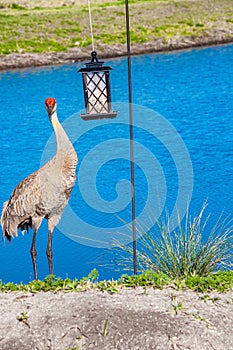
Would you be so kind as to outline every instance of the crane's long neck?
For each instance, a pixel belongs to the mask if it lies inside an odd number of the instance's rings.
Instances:
[[[55,133],[57,144],[57,155],[58,153],[65,154],[70,153],[70,151],[74,151],[74,150],[73,146],[68,137],[65,131],[59,121],[56,112],[54,112],[51,117],[51,122]]]

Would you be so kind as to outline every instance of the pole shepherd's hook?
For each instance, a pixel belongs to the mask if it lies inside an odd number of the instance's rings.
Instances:
[[[132,208],[132,223],[133,245],[133,257],[134,273],[136,276],[137,272],[137,268],[136,247],[136,226],[135,203],[135,178],[134,173],[135,175],[134,164],[134,156],[133,133],[133,124],[132,101],[132,91],[131,68],[131,63],[130,40],[130,34],[129,15],[129,11],[128,0],[125,0],[126,16],[126,23],[127,43],[127,47],[128,69],[128,87],[129,105],[129,109],[130,131],[130,153],[131,175],[131,186]]]

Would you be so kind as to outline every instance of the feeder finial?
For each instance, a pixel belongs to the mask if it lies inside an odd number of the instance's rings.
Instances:
[[[91,57],[91,63],[98,62],[97,53],[96,51],[92,51],[91,54],[92,59]]]

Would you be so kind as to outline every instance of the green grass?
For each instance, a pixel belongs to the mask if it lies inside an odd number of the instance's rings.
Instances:
[[[215,290],[219,292],[223,292],[227,290],[229,290],[233,288],[233,272],[231,271],[221,271],[215,274],[209,274],[209,275],[205,277],[195,276],[191,276],[185,279],[185,283],[186,287],[199,292],[209,292]]]
[[[13,3],[9,6],[11,9],[22,10],[26,10],[26,8],[15,3]]]
[[[64,51],[75,46],[86,47],[91,44],[88,11],[87,5],[64,6],[52,8],[41,8],[27,9],[14,3],[8,8],[0,9],[0,54],[4,55],[13,52],[39,52]],[[176,36],[191,36],[196,37],[206,35],[213,27],[223,26],[229,29],[233,28],[233,13],[231,0],[212,0],[210,7],[207,0],[198,0],[185,2],[181,0],[168,0],[164,1],[146,0],[130,0],[130,17],[131,39],[132,43],[142,43],[162,38],[166,41]],[[125,44],[125,0],[119,0],[114,2],[105,2],[92,4],[92,13],[94,37],[97,47],[101,44]]]
[[[72,280],[68,278],[64,279],[58,278],[54,276],[47,276],[44,280],[32,281],[27,284],[19,283],[21,284],[15,284],[10,282],[6,283],[0,283],[0,291],[5,292],[18,291],[35,293],[40,292],[56,292],[61,291],[65,293],[70,292],[80,292],[92,289],[96,289],[102,291],[106,291],[110,293],[116,293],[120,292],[122,288],[148,287],[158,289],[162,289],[171,286],[176,289],[190,289],[198,292],[207,293],[212,291],[223,292],[232,290],[233,286],[233,271],[221,271],[214,273],[212,273],[205,277],[195,276],[190,276],[185,278],[173,279],[161,273],[157,273],[153,271],[148,271],[136,276],[122,275],[120,279],[116,281],[98,281],[98,271],[95,269],[90,272],[88,276],[79,280],[77,279]],[[21,321],[26,318],[22,314]]]

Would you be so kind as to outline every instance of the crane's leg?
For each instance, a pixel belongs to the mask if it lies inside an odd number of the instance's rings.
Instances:
[[[52,252],[52,238],[53,230],[49,229],[48,242],[46,253],[48,259],[49,271],[50,275],[54,274],[53,273],[52,260],[53,253]]]
[[[36,257],[37,253],[35,247],[36,239],[36,235],[37,231],[38,230],[34,229],[33,234],[33,238],[31,248],[31,253],[33,265],[34,273],[34,277],[36,281],[38,278],[37,270]]]

